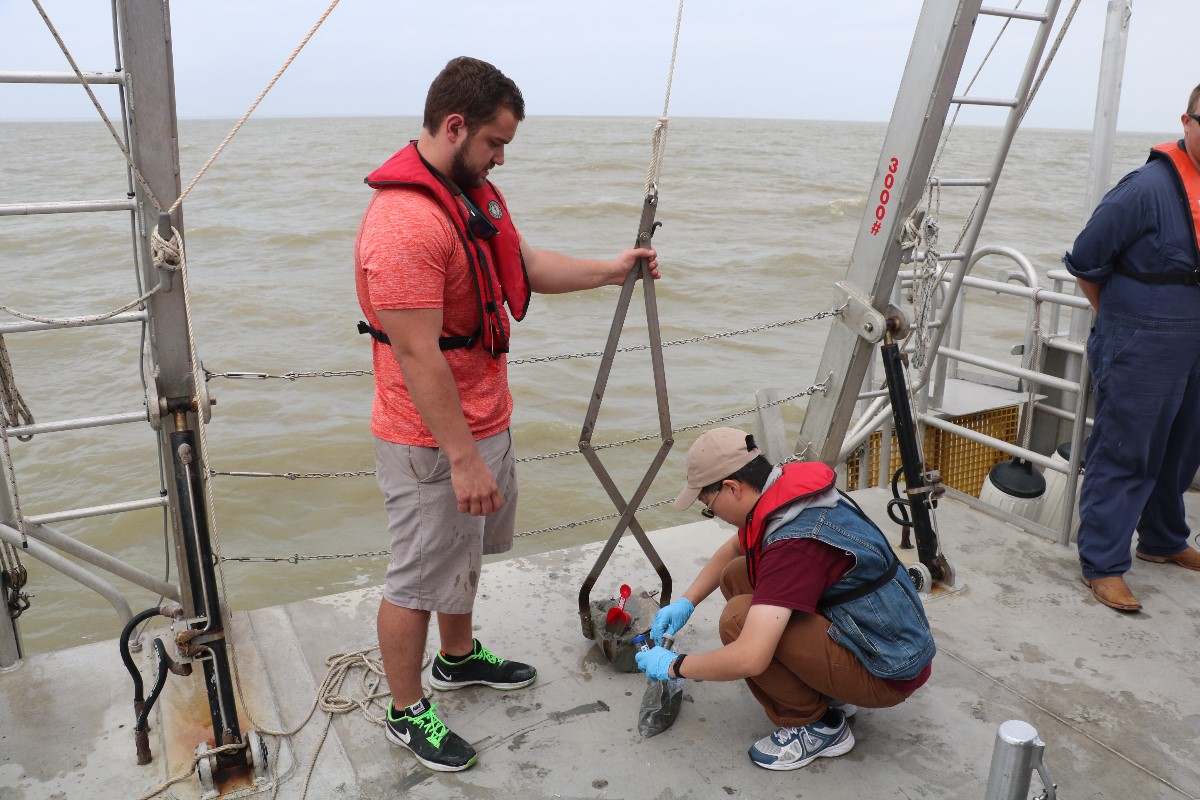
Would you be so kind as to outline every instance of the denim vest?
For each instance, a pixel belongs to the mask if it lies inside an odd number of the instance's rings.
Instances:
[[[831,624],[829,635],[853,653],[872,675],[885,679],[906,680],[916,677],[934,657],[935,645],[921,601],[905,570],[899,569],[888,583],[864,596],[831,606],[817,605]],[[823,594],[822,599],[848,592],[876,580],[888,570],[894,555],[884,535],[874,524],[842,499],[834,508],[808,508],[794,519],[768,534],[763,543],[764,550],[776,542],[794,538],[813,538],[854,556],[855,564],[845,576]]]

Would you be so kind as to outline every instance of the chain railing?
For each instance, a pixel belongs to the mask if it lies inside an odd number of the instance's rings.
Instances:
[[[308,472],[229,471],[210,469],[210,476],[246,478],[278,478],[292,481],[310,479],[367,477],[376,475],[373,469]],[[273,556],[220,556],[221,563],[288,563],[296,566],[302,562],[344,559],[377,558],[389,555],[389,551],[368,551],[355,553]],[[740,410],[702,421],[674,428],[672,432],[677,433],[706,428],[827,390],[830,378],[826,380],[766,404]],[[361,376],[372,375],[370,370],[291,372],[281,374],[242,371],[214,372],[205,369],[206,380],[216,378],[251,380],[280,379],[294,381],[300,378]],[[763,331],[836,316],[841,313],[844,307],[803,317],[742,329],[698,336],[663,343],[663,347],[697,343]],[[515,539],[573,529],[618,518],[620,514],[615,512],[599,516],[557,524],[514,534]],[[546,363],[559,360],[603,356],[602,352],[582,352],[513,360],[510,364]],[[594,450],[608,449],[659,439],[659,433],[655,432],[592,446]],[[516,463],[527,463],[583,454],[577,449],[573,449],[516,458]],[[669,499],[640,506],[639,510],[655,509],[668,504]],[[648,344],[620,349],[621,353],[648,349]]]
[[[262,563],[289,563],[294,565],[308,561],[366,558],[375,558],[390,555],[390,551],[370,551],[360,553],[274,556],[221,557],[221,562]],[[777,406],[798,398],[827,390],[829,378],[827,380],[809,387],[805,390],[763,405],[675,429],[674,432],[696,429],[750,414],[762,409]],[[213,470],[210,474],[237,477],[277,477],[292,480],[303,478],[354,477],[374,475],[374,470],[320,473],[223,472]],[[614,513],[516,533],[515,539],[571,529],[618,518],[620,514]],[[657,433],[597,446],[593,449],[613,447],[657,438]],[[578,451],[559,452],[522,458],[516,461],[530,461],[556,457],[562,455],[581,455]],[[667,499],[640,506],[639,511],[650,510],[670,504],[671,499]]]
[[[278,374],[260,371],[235,371],[215,372],[204,369],[205,379],[221,378],[239,380],[259,380],[280,379],[292,382],[302,378],[325,378],[373,376],[373,370],[333,370],[298,372],[289,372]],[[810,316],[775,322],[749,328],[695,336],[661,343],[663,348],[703,342],[763,331],[838,316],[844,307],[818,312]],[[512,359],[507,362],[509,366],[552,362],[562,360],[602,357],[603,351],[587,351],[543,356],[536,356],[520,359]],[[649,350],[650,345],[636,345],[617,349],[618,354]]]
[[[261,478],[280,478],[291,480],[329,478],[364,477],[375,476],[375,470],[364,470],[309,472],[221,471],[213,469],[208,473],[213,476]],[[745,416],[826,390],[828,384],[828,380],[815,384],[801,391],[762,405],[744,409],[700,422],[673,428],[673,433],[677,433],[709,427],[715,424]],[[580,450],[566,450],[516,458],[516,463],[526,463],[568,456],[581,456]],[[595,451],[648,441],[658,438],[657,432],[593,446]]]

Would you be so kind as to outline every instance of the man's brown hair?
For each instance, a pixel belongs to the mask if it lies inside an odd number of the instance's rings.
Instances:
[[[425,129],[433,133],[449,114],[462,114],[466,121],[468,132],[473,132],[496,117],[501,108],[509,108],[519,123],[525,116],[523,97],[516,84],[493,65],[475,58],[460,56],[449,61],[431,84],[426,99],[423,124]]]
[[[1191,92],[1189,96],[1186,112],[1189,113],[1200,113],[1196,111],[1197,102],[1200,101],[1200,85],[1197,85]]]

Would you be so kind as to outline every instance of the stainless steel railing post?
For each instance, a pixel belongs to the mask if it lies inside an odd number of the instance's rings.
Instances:
[[[1019,720],[1009,720],[1000,725],[997,732],[989,774],[985,800],[1027,800],[1032,771],[1037,770],[1045,790],[1040,798],[1055,800],[1057,787],[1049,779],[1043,760],[1045,745],[1032,725]]]

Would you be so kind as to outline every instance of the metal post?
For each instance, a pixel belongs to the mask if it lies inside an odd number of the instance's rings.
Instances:
[[[1049,779],[1043,760],[1045,746],[1033,725],[1017,720],[1009,720],[999,726],[993,752],[986,791],[985,800],[1027,800],[1032,770],[1037,770],[1044,786],[1043,799],[1055,800],[1057,787]]]
[[[886,308],[903,255],[899,230],[924,196],[936,149],[981,4],[980,0],[941,1],[926,0],[921,13],[873,183],[865,220],[859,229],[845,282],[875,309]],[[842,316],[833,322],[817,374],[830,383],[826,394],[810,398],[796,450],[807,460],[836,464],[868,363],[875,350]]]
[[[1085,223],[1110,185],[1113,149],[1121,91],[1129,24],[1132,13],[1131,0],[1109,0],[1096,103],[1088,180],[1084,201],[1083,218]],[[1072,456],[1066,483],[1060,543],[1067,546],[1070,540],[1079,476],[1078,464],[1082,462],[1090,381],[1085,352],[1079,355],[1067,353],[1064,377],[1078,381],[1081,388],[1075,403],[1076,418],[1071,428]],[[1090,308],[1072,311],[1069,338],[1075,342],[1087,342],[1094,311]],[[1076,283],[1075,294],[1083,295]]]
[[[1131,0],[1109,0],[1102,52],[1087,183],[1083,205],[1083,222],[1087,221],[1098,202],[1110,188],[1113,144],[1115,138],[1130,17],[1132,13]],[[1085,309],[1072,314],[1070,337],[1073,341],[1086,341],[1091,323],[1091,309]],[[1068,357],[1068,377],[1078,376],[1082,358]],[[1082,293],[1076,285],[1076,294]]]
[[[772,464],[777,464],[792,455],[788,448],[786,431],[779,402],[781,391],[776,388],[760,388],[755,394],[757,413],[755,419],[755,436],[764,454]]]
[[[1115,138],[1130,17],[1132,13],[1131,0],[1109,0],[1100,69],[1088,178],[1084,201],[1084,222],[1090,216],[1092,211],[1110,187],[1113,148]]]
[[[203,628],[198,622],[188,631],[190,648],[206,650],[211,657],[203,660],[204,681],[208,694],[211,718],[217,746],[241,742],[242,738],[230,673],[223,618],[209,534],[207,513],[203,498],[202,479],[196,468],[198,462],[195,432],[183,428],[170,434],[175,481],[181,502],[181,522],[188,546],[184,547],[192,580],[191,593],[203,614]],[[237,752],[218,757],[218,765],[227,766],[245,762],[245,752]]]
[[[4,618],[0,620],[0,673],[11,671],[19,668],[22,664],[20,641],[17,634],[16,621],[10,619],[8,614],[4,612]]]
[[[214,576],[205,488],[209,470],[197,442],[208,399],[194,358],[184,280],[174,280],[172,265],[154,264],[153,234],[170,241],[177,233],[180,247],[185,242],[182,209],[167,213],[181,194],[170,16],[168,0],[116,0],[123,55],[130,150],[142,179],[134,184],[138,202],[137,248],[144,286],[161,286],[148,300],[148,370],[153,382],[149,390],[160,406],[149,410],[150,421],[169,420],[171,424],[157,424],[164,464],[174,466],[174,477],[166,485],[184,615],[191,620],[186,646],[189,655],[204,657],[203,679],[208,695],[216,747],[241,741],[223,629],[223,614]],[[245,749],[218,755],[216,769],[247,763]]]
[[[178,164],[178,128],[175,107],[172,52],[168,5],[160,0],[119,0],[117,7],[127,79],[125,96],[129,111],[129,147],[139,171],[150,187],[156,201],[165,209],[182,193]],[[176,280],[174,291],[156,293],[148,299],[149,368],[155,375],[153,389],[158,398],[193,396],[196,392],[191,363],[184,294]],[[159,212],[138,181],[134,183],[138,204],[137,246],[143,270],[143,286],[154,286],[162,281],[151,255],[151,233],[159,224]],[[182,553],[178,495],[173,481],[167,481],[171,526],[182,593],[181,602],[188,616],[196,616],[198,602],[191,595],[187,560]],[[159,437],[163,463],[172,464],[172,454],[167,432],[161,430]],[[182,209],[171,215],[171,225],[183,236]],[[157,419],[161,409],[150,409],[151,419]],[[195,414],[189,414],[189,427],[195,428]]]

